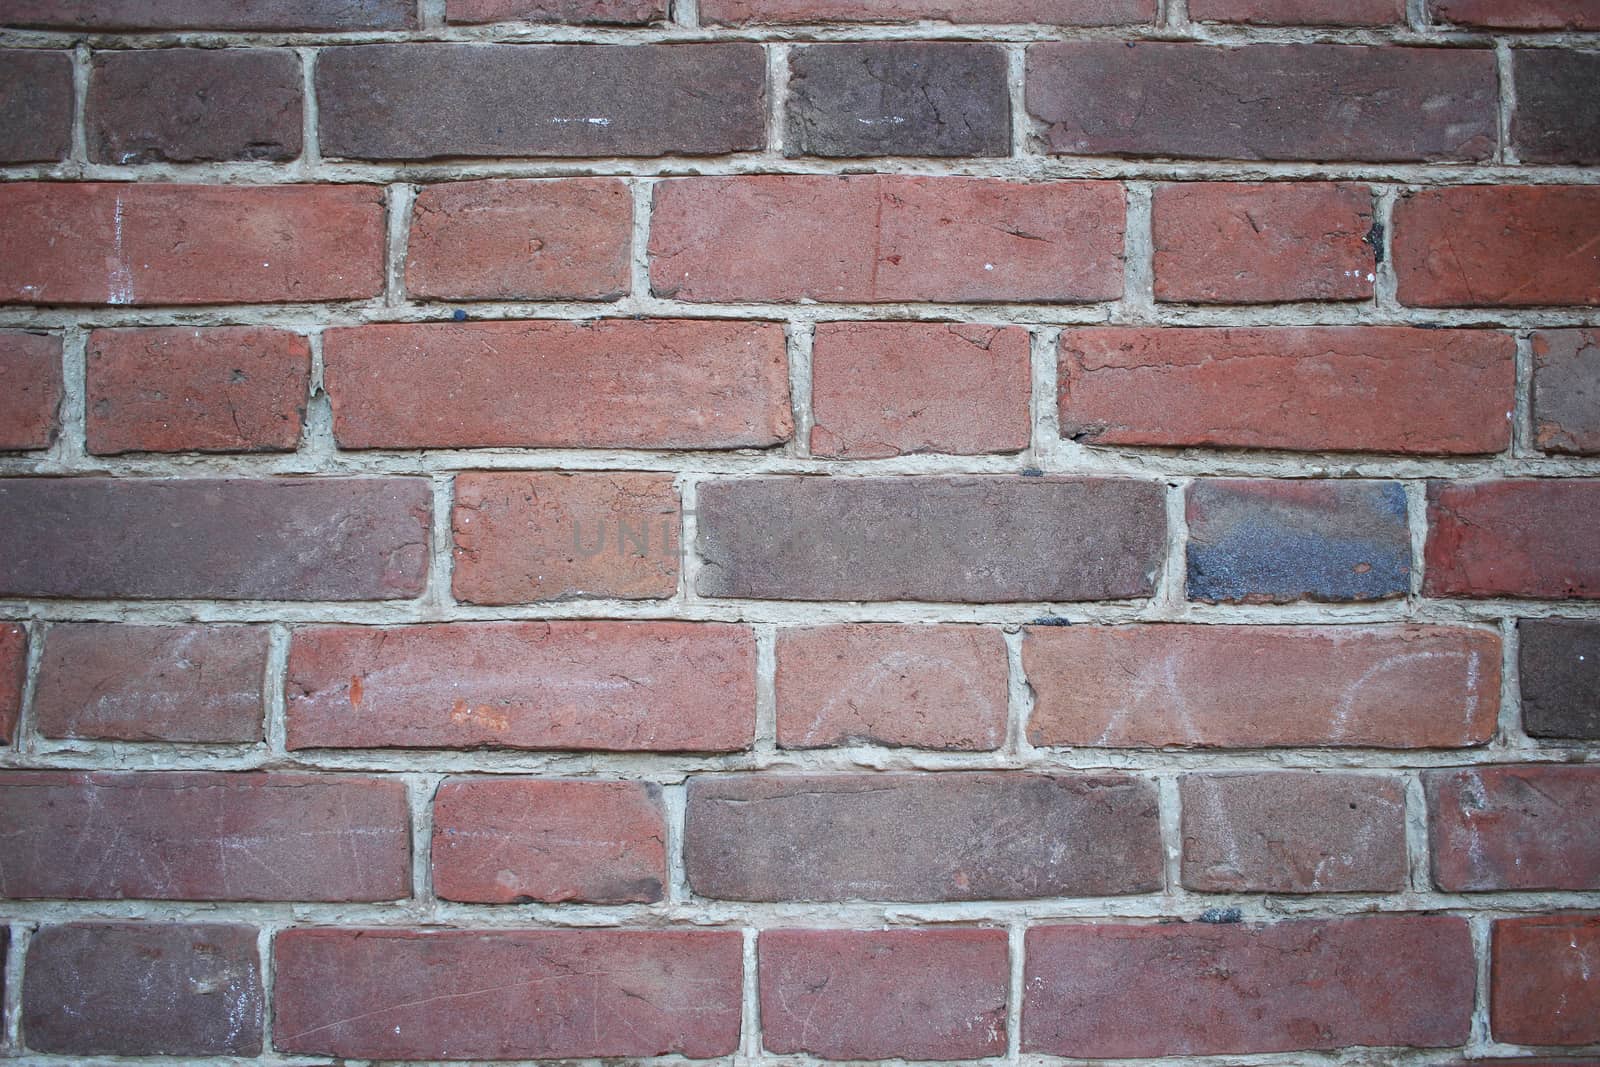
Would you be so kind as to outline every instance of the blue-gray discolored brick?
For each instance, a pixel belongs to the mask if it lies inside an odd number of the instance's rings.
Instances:
[[[63,158],[70,148],[74,92],[71,56],[68,52],[31,49],[0,49],[0,163],[49,162]]]
[[[1524,729],[1530,736],[1600,741],[1600,619],[1524,619],[1518,623],[1520,680]]]
[[[1600,53],[1545,48],[1516,50],[1512,55],[1516,103],[1510,138],[1520,160],[1525,163],[1570,164],[1600,164]]]
[[[337,31],[406,29],[416,25],[417,0],[0,0],[0,25],[68,29],[149,31],[242,30],[326,30]]]

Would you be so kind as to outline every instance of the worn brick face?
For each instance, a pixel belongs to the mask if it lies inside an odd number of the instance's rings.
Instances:
[[[1594,87],[1600,80],[1600,54],[1554,49],[1516,50],[1513,61],[1517,101],[1510,136],[1518,157],[1525,163],[1600,164],[1600,102],[1595,101]]]
[[[22,704],[27,668],[27,632],[21,625],[0,623],[0,744],[11,744]]]
[[[1577,479],[1541,479],[1428,484],[1428,537],[1425,553],[1424,593],[1435,597],[1531,597],[1547,599],[1592,599],[1600,596],[1600,550],[1592,534],[1600,521],[1600,484]]]
[[[31,49],[2,49],[0,53],[0,128],[7,132],[0,144],[0,163],[46,162],[60,159],[67,155],[71,145],[74,99],[72,59],[68,52]],[[5,7],[0,4],[0,21]]]
[[[1564,29],[1600,29],[1600,11],[1591,0],[1429,0],[1430,11],[1436,20],[1468,26],[1490,28]]]
[[[1593,890],[1600,887],[1600,767],[1530,765],[1485,767],[1424,772],[1423,779],[1428,798],[1433,878],[1439,888],[1448,891],[1528,890],[1539,889]]]
[[[0,0],[0,24],[68,29],[155,31],[160,30],[397,30],[415,26],[415,6],[408,0],[274,0],[270,3],[219,4],[212,0]]]
[[[663,20],[668,12],[668,0],[446,0],[445,11],[447,21],[451,23],[489,23],[509,20],[561,23],[640,25]]]
[[[1519,669],[1524,730],[1532,736],[1600,740],[1600,622],[1574,619],[1525,619],[1518,622]]]
[[[894,23],[927,20],[960,23],[1039,23],[1049,25],[1110,25],[1152,22],[1156,13],[1155,0],[990,0],[978,5],[966,0],[701,0],[700,15],[703,22],[729,24],[796,23],[833,21]]]
[[[63,395],[62,344],[58,336],[11,330],[0,331],[0,374],[7,386],[0,392],[0,451],[23,451],[49,448],[58,433],[58,413]]]
[[[1531,345],[1534,359],[1533,404],[1535,439],[1540,450],[1552,453],[1583,455],[1600,454],[1600,330],[1575,330],[1540,331],[1532,336]]]
[[[1595,978],[1594,961],[1600,952],[1600,913],[1566,913],[1498,920],[1492,925],[1490,1022],[1493,1036],[1496,1041],[1533,1046],[1584,1045],[1600,1042],[1600,982]]]
[[[1189,18],[1202,21],[1237,22],[1267,25],[1389,25],[1404,24],[1406,20],[1406,0],[1190,0]]]

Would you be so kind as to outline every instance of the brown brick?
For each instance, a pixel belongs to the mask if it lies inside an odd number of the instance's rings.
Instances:
[[[667,876],[664,844],[666,833],[660,786],[646,781],[573,781],[497,778],[447,780],[435,795],[432,855],[435,893],[442,899],[482,903],[577,902],[611,904],[660,901]]]
[[[268,633],[265,627],[188,625],[152,626],[88,622],[53,624],[46,635],[34,702],[35,723],[44,737],[140,741],[247,743],[261,740],[263,733],[263,688],[268,656]]]
[[[1496,331],[1351,326],[1239,328],[1105,327],[1068,328],[1061,336],[1059,374],[1061,435],[1093,445],[1257,448],[1308,451],[1388,452],[1407,454],[1477,454],[1499,452],[1509,447],[1515,384],[1515,340]]]
[[[489,23],[503,21],[528,21],[540,23],[590,23],[639,25],[665,20],[668,13],[668,0],[446,0],[446,20],[451,23]]]
[[[1116,299],[1123,290],[1124,195],[1120,186],[1105,182],[1009,182],[991,179],[889,175],[765,175],[674,179],[657,183],[649,252],[652,289],[656,295],[694,302],[816,301],[873,303],[910,301],[1074,303]]]
[[[812,359],[813,455],[854,459],[887,457],[910,453],[939,452],[968,455],[1020,451],[1030,444],[1030,335],[1020,327],[904,322],[837,322],[816,325]]]
[[[1513,52],[1516,104],[1510,134],[1518,158],[1525,163],[1600,164],[1600,104],[1593,89],[1600,80],[1600,54],[1556,49],[1519,49]]]
[[[1007,1040],[1008,949],[1005,930],[996,929],[807,930],[763,930],[759,942],[759,977],[763,1044],[766,1051],[781,1054],[807,1053],[834,1060],[962,1060],[1004,1056]]]
[[[284,1052],[382,1059],[500,1059],[652,1056],[677,1053],[694,1059],[733,1054],[740,1034],[742,938],[737,930],[406,930],[380,929],[290,929],[278,935],[275,946],[274,1045]]]
[[[1488,28],[1566,29],[1600,29],[1600,10],[1595,7],[1593,0],[1429,0],[1434,21]]]
[[[0,623],[0,744],[11,744],[19,717],[27,674],[27,632],[20,624]]]
[[[153,31],[158,30],[397,30],[414,27],[416,7],[412,0],[273,0],[269,3],[219,3],[213,0],[0,0],[0,24],[68,29]]]
[[[1446,892],[1529,889],[1600,890],[1600,766],[1519,765],[1428,771],[1423,776],[1428,802],[1433,876],[1437,886]]]
[[[1203,892],[1322,893],[1331,892],[1383,892],[1404,889],[1407,883],[1406,806],[1403,780],[1391,775],[1279,771],[1266,773],[1188,774],[1179,778],[1182,812],[1182,882],[1186,888]]]
[[[1049,25],[1104,25],[1152,22],[1156,14],[1155,0],[985,0],[980,4],[965,0],[701,0],[700,15],[703,22],[725,24],[941,21],[955,23],[1037,23]]]
[[[1534,358],[1533,411],[1537,446],[1545,452],[1581,455],[1600,455],[1600,329],[1573,329],[1537,332],[1532,335],[1532,350]]]
[[[296,333],[262,327],[158,327],[93,330],[89,336],[86,373],[87,442],[90,453],[206,451],[293,451],[298,445],[310,386],[311,360],[309,341]]]
[[[289,747],[351,747],[589,749],[625,751],[733,751],[748,747],[754,735],[755,643],[749,627],[718,623],[598,621],[437,624],[381,628],[354,626],[307,627],[294,632],[289,656],[286,692]]]
[[[1481,745],[1494,737],[1499,707],[1501,644],[1495,632],[1462,627],[1396,625],[1348,626],[1131,625],[1119,626],[1030,627],[1024,631],[1023,666],[1036,698],[1028,733],[1034,745],[1239,748],[1341,746],[1411,749]]]
[[[1528,597],[1544,599],[1592,599],[1600,597],[1600,545],[1593,533],[1600,525],[1600,482],[1572,479],[1543,479],[1453,483],[1433,482],[1428,487],[1428,537],[1425,553],[1424,594],[1431,596],[1476,597]]]
[[[1600,913],[1569,913],[1496,920],[1492,928],[1490,1025],[1495,1041],[1524,1045],[1586,1045],[1600,1042],[1600,983],[1595,980],[1596,961],[1600,959]]]
[[[699,895],[720,899],[764,901],[851,900],[945,901],[1111,895],[1150,892],[1162,887],[1162,863],[1153,784],[1118,774],[1039,775],[1017,772],[758,776],[692,777],[688,786],[684,862],[690,886]]]
[[[1199,21],[1235,22],[1268,25],[1403,25],[1406,21],[1406,0],[1190,0],[1189,18]]]
[[[8,841],[6,863],[0,869],[0,895],[11,899],[34,898],[274,901],[373,901],[403,898],[410,893],[410,844],[405,785],[398,780],[282,773],[8,771],[0,775],[0,835]]]
[[[678,590],[680,505],[673,474],[640,473],[475,472],[459,475],[455,481],[453,595],[462,602],[504,604],[583,597],[667,598]]]
[[[131,924],[78,924],[45,927],[34,934],[28,945],[22,1007],[22,1028],[27,1047],[40,1052],[139,1056],[160,1055],[259,1055],[262,1045],[263,993],[255,927],[217,924],[185,925],[148,923]]]
[[[1058,154],[1211,159],[1399,162],[1490,159],[1496,149],[1496,62],[1493,51],[1309,44],[1261,44],[1227,47],[1190,43],[1104,41],[1045,42],[1027,48],[1027,108],[1042,125],[1047,149]]]
[[[705,564],[697,585],[701,595],[760,599],[997,602],[1127,599],[1152,595],[1164,552],[1165,523],[1162,491],[1153,483],[1116,479],[962,477],[823,479],[804,476],[707,481],[697,489],[698,551]]]
[[[333,407],[335,435],[343,448],[501,447],[766,449],[792,436],[784,335],[779,324],[742,321],[619,319],[590,323],[558,321],[392,324],[330,329],[325,335],[326,384]]]
[[[1008,671],[1005,644],[999,630],[983,627],[870,624],[781,629],[776,640],[776,712],[778,744],[789,749],[819,748],[860,742],[921,748],[986,751],[998,748],[1005,740],[1008,700]]]
[[[315,65],[321,147],[327,156],[363,159],[431,159],[457,157],[580,157],[710,155],[761,149],[765,141],[765,59],[761,46],[745,43],[602,45],[411,43],[326,49]]]
[[[1600,740],[1600,620],[1553,619],[1523,619],[1518,622],[1520,679],[1523,727],[1530,736]]]
[[[1583,305],[1600,303],[1600,253],[1600,188],[1583,186],[1465,186],[1426,190],[1402,198],[1395,206],[1392,244],[1399,299],[1403,304],[1421,307],[1529,307],[1545,305]]]
[[[13,451],[37,450],[50,448],[58,433],[58,412],[63,395],[62,342],[58,336],[14,330],[0,331],[0,376],[7,384],[0,392],[0,450]]]
[[[5,478],[0,485],[0,595],[95,598],[366,600],[410,598],[423,592],[428,569],[431,489],[424,478],[123,479],[87,478]]]
[[[18,182],[0,185],[0,303],[114,305],[269,303],[362,299],[382,292],[384,232],[382,190],[362,185],[197,186],[136,183],[63,183]]]
[[[2,49],[0,53],[0,128],[7,132],[0,144],[0,163],[49,162],[64,158],[70,150],[74,103],[73,66],[70,52],[34,49]],[[0,0],[0,15],[9,6]]]
[[[1154,924],[1150,925],[1086,924],[1035,927],[1027,932],[1022,1050],[1090,1059],[1231,1054],[1338,1048],[1351,1045],[1434,1047],[1460,1045],[1469,1038],[1475,980],[1473,952],[1466,920],[1446,916],[1398,915],[1288,921],[1265,925]]]

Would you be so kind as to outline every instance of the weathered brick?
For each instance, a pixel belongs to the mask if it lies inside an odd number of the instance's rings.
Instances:
[[[1532,399],[1536,441],[1539,448],[1545,452],[1584,455],[1600,454],[1600,330],[1573,329],[1536,332],[1531,340],[1534,363]]]
[[[1004,1056],[1007,1040],[1008,949],[1004,929],[955,929],[857,930],[763,930],[759,940],[759,982],[764,1050],[781,1054],[807,1053],[834,1060],[866,1059],[959,1060]]]
[[[0,627],[0,744],[10,744],[19,718],[26,678],[27,664],[27,632],[20,624],[2,623]]]
[[[884,22],[939,21],[955,23],[1035,23],[1051,25],[1095,25],[1128,24],[1153,21],[1156,14],[1155,0],[985,0],[979,5],[966,0],[701,0],[700,17],[705,23],[738,24],[830,22]]]
[[[744,43],[617,45],[512,45],[416,42],[327,49],[320,54],[315,75],[322,151],[328,156],[365,159],[429,159],[470,156],[574,157],[712,155],[763,148],[765,137],[765,59],[760,45]]]
[[[754,735],[755,641],[748,626],[683,622],[555,621],[421,625],[384,628],[352,626],[309,627],[294,632],[288,661],[287,721],[289,747],[495,747],[635,751],[733,751],[748,747]]]
[[[94,56],[88,96],[86,127],[91,160],[114,164],[238,160],[284,161],[299,157],[302,145],[302,82],[299,58],[291,49],[234,49],[169,48],[98,52]]]
[[[1207,602],[1287,603],[1302,599],[1333,602],[1381,600],[1405,595],[1410,585],[1410,540],[1406,495],[1400,483],[1332,480],[1281,481],[1208,479],[1195,482],[1189,489],[1186,509],[1190,535],[1187,551],[1187,598]]]
[[[0,895],[11,899],[32,898],[288,901],[368,901],[401,899],[410,893],[410,838],[405,786],[400,781],[321,774],[271,773],[10,771],[0,775],[0,835],[8,841],[6,861],[0,868]]]
[[[1183,886],[1203,892],[1317,893],[1398,891],[1406,886],[1405,793],[1402,779],[1388,775],[1280,771],[1267,773],[1191,774],[1180,777]]]
[[[1221,304],[1324,300],[1356,301],[1371,299],[1376,265],[1375,245],[1369,238],[1373,225],[1372,191],[1369,186],[1345,183],[1265,183],[1200,182],[1157,185],[1152,202],[1155,295],[1159,301]]]
[[[0,375],[7,387],[0,391],[0,450],[17,451],[47,449],[52,444],[58,431],[58,412],[63,395],[62,342],[58,336],[14,330],[0,331]]]
[[[1123,291],[1124,196],[1120,185],[1102,182],[1010,182],[988,179],[886,175],[768,175],[675,179],[657,183],[649,252],[652,289],[656,295],[697,302],[817,301],[874,303],[907,301],[1072,303],[1116,299]]]
[[[1496,63],[1493,51],[1311,44],[1261,44],[1227,47],[1188,43],[1103,41],[1044,42],[1027,48],[1027,108],[1043,126],[1047,149],[1059,154],[1254,160],[1473,161],[1490,159],[1496,149]]]
[[[1406,21],[1406,0],[1190,0],[1189,14],[1191,19],[1202,21],[1236,22],[1269,25],[1403,25]]]
[[[46,927],[34,933],[28,945],[22,1003],[22,1028],[27,1047],[40,1052],[141,1056],[160,1055],[258,1055],[262,1047],[263,993],[255,927],[217,924],[145,924],[76,924]]]
[[[1556,49],[1519,49],[1513,52],[1516,105],[1510,132],[1511,143],[1523,163],[1600,164],[1600,104],[1593,89],[1600,80],[1600,54]]]
[[[1040,775],[1018,772],[694,777],[689,781],[683,859],[691,888],[699,895],[721,899],[765,901],[863,899],[913,901],[945,901],[1111,895],[1149,892],[1162,887],[1162,867],[1155,787],[1149,782],[1115,774]]]
[[[311,354],[308,340],[295,333],[263,327],[158,327],[94,330],[89,335],[86,372],[87,445],[91,453],[206,451],[293,451],[298,445],[310,388]]]
[[[680,507],[673,474],[637,473],[473,472],[460,475],[455,480],[453,596],[462,601],[484,604],[504,604],[597,596],[633,599],[670,597],[676,592],[681,551],[679,540]]]
[[[702,482],[697,495],[698,551],[705,564],[697,584],[701,595],[763,599],[994,602],[1126,599],[1152,595],[1164,553],[1165,523],[1162,488],[1153,483],[1116,479],[960,477],[837,479],[770,477]]]
[[[1058,378],[1061,434],[1086,443],[1115,446],[1221,447],[1418,454],[1477,454],[1503,451],[1510,445],[1515,383],[1515,341],[1511,335],[1494,331],[1350,326],[1240,328],[1102,327],[1070,328],[1061,335]]]
[[[543,23],[589,23],[639,25],[665,20],[668,13],[668,0],[446,0],[446,20],[451,23],[489,23],[503,21],[527,21]]]
[[[383,291],[384,221],[381,189],[359,185],[200,186],[133,183],[58,183],[17,182],[0,185],[0,303],[120,305],[265,303],[361,299]]]
[[[1600,8],[1591,0],[1429,0],[1434,21],[1488,28],[1565,29],[1600,29]]]
[[[546,180],[489,180],[449,183],[425,187],[416,197],[407,252],[406,287],[413,296],[451,300],[613,300],[627,293],[630,282],[631,196],[624,182],[611,178],[575,178]]]
[[[1600,958],[1600,913],[1567,913],[1496,920],[1492,931],[1490,1022],[1495,1041],[1536,1046],[1593,1044],[1600,1041],[1600,983],[1595,977],[1596,960]]]
[[[2,49],[0,53],[0,129],[7,131],[0,143],[0,163],[49,162],[64,158],[70,150],[74,102],[72,59],[69,52],[32,49]],[[0,1],[0,14],[8,6]]]
[[[1424,593],[1431,596],[1478,597],[1529,597],[1545,599],[1592,599],[1600,597],[1600,545],[1593,533],[1600,525],[1600,482],[1572,479],[1542,479],[1429,484]]]
[[[317,600],[401,599],[420,595],[427,577],[431,494],[427,480],[418,478],[133,479],[85,477],[0,479],[0,594],[20,596]]]
[[[215,0],[0,0],[0,25],[77,29],[151,31],[156,30],[362,30],[405,29],[416,25],[416,7],[412,0],[273,0],[269,2],[219,3]]]
[[[952,42],[902,42],[898,41],[810,45],[791,51],[789,91],[786,108],[785,154],[791,156],[857,157],[888,156],[1007,156],[1012,148],[1006,53],[1000,46]]]
[[[335,437],[343,448],[497,447],[764,449],[788,440],[792,434],[784,335],[780,324],[742,321],[618,319],[589,323],[562,321],[390,324],[331,329],[325,333],[325,382],[333,408]]]
[[[265,627],[240,626],[168,625],[156,626],[90,622],[52,624],[45,638],[34,702],[35,724],[44,737],[144,741],[249,743],[263,737],[263,684],[267,667],[269,635]]]
[[[494,779],[452,779],[441,784],[435,797],[432,854],[435,893],[443,899],[481,903],[578,902],[607,904],[660,901],[667,874],[664,844],[666,833],[660,786],[638,781],[572,781],[498,778]]]
[[[981,627],[871,624],[781,629],[776,638],[776,716],[778,745],[792,749],[818,748],[859,742],[920,748],[987,751],[998,748],[1005,740],[1008,700],[1008,670],[1005,644],[999,630]]]
[[[903,322],[838,322],[817,324],[813,342],[811,451],[818,456],[858,459],[927,452],[970,454],[1020,451],[1028,446],[1031,431],[1029,405],[1031,393],[1030,338],[1022,327]]]
[[[1395,207],[1392,246],[1400,302],[1421,307],[1520,307],[1600,304],[1600,186],[1462,186],[1426,190],[1402,197]]]
[[[1600,740],[1600,621],[1569,619],[1525,619],[1518,622],[1519,662],[1523,728],[1530,736]]]
[[[1600,890],[1600,767],[1548,765],[1509,765],[1430,771],[1422,775],[1428,802],[1433,877],[1438,888],[1448,891],[1560,889]]]
[[[1501,643],[1491,630],[1440,626],[1329,626],[1136,625],[1026,628],[1022,652],[1023,666],[1036,698],[1028,733],[1034,745],[1228,748],[1346,746],[1393,748],[1445,748],[1484,744],[1494,736],[1499,706]]]
[[[1254,924],[1084,924],[1033,927],[1026,933],[1026,997],[1022,1019],[1022,1050],[1089,1059],[1230,1054],[1338,1048],[1351,1045],[1439,1047],[1463,1044],[1469,1036],[1476,968],[1467,921],[1446,916],[1396,915]]]
[[[283,1052],[381,1059],[501,1059],[653,1056],[675,1053],[694,1059],[733,1054],[740,1034],[742,938],[737,930],[405,930],[379,929],[291,929],[279,934],[275,942],[274,1045]]]

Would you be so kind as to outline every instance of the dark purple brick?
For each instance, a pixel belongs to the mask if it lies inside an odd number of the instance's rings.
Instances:
[[[1524,730],[1531,736],[1540,737],[1600,740],[1600,620],[1553,619],[1525,619],[1518,622],[1520,679]]]
[[[1534,360],[1533,405],[1536,444],[1544,452],[1583,455],[1600,454],[1600,329],[1570,329],[1538,332],[1531,337]]]
[[[152,31],[163,30],[359,30],[405,29],[416,25],[415,0],[0,0],[0,25],[71,29]]]
[[[1522,163],[1572,164],[1595,164],[1600,162],[1600,53],[1550,49],[1515,50],[1513,64],[1516,96],[1516,108],[1511,128],[1511,141]]]
[[[70,148],[74,94],[72,62],[68,52],[32,49],[0,49],[0,132],[0,163],[47,162],[65,158]]]

